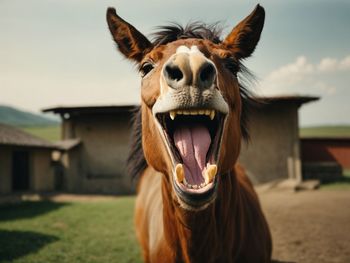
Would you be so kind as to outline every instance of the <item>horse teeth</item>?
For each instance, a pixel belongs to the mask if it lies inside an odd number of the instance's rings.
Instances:
[[[175,172],[176,178],[179,183],[182,183],[184,180],[184,169],[182,164],[177,164],[175,168]]]
[[[170,117],[173,121],[174,120],[177,114],[175,111],[171,111],[170,113]]]
[[[189,188],[189,184],[187,182],[185,178],[183,180],[183,184],[188,188]]]
[[[174,120],[175,119],[177,115],[207,115],[212,120],[214,119],[216,114],[215,110],[173,110],[169,112],[169,115],[172,120]]]
[[[187,182],[184,176],[183,180],[183,184],[188,188],[191,189],[200,189],[206,186],[209,183],[204,182],[199,185],[193,184],[194,185],[187,183]]]
[[[210,119],[213,120],[215,116],[215,112],[213,109],[210,114]]]
[[[211,183],[214,179],[216,175],[217,171],[217,165],[213,164],[214,165],[209,165],[206,170],[205,173],[205,182],[206,184]]]

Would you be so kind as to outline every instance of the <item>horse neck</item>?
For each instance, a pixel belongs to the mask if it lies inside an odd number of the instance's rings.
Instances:
[[[190,262],[192,261],[196,262],[213,261],[223,251],[233,251],[226,246],[231,246],[234,242],[232,233],[235,227],[234,216],[236,209],[236,200],[232,196],[226,193],[231,193],[235,184],[235,176],[231,175],[223,175],[219,184],[216,200],[205,209],[198,211],[189,211],[181,208],[171,195],[171,186],[165,179],[163,182],[162,191],[164,212],[163,213],[164,231],[165,239],[172,250],[180,252],[176,254],[183,256],[178,261]]]

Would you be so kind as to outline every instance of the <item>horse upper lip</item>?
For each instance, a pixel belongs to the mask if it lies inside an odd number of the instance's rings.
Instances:
[[[218,89],[211,89],[203,92],[199,94],[193,94],[188,90],[177,91],[171,90],[161,96],[157,100],[153,106],[152,112],[155,117],[158,113],[165,113],[175,111],[182,111],[199,112],[203,110],[215,110],[215,112],[224,114],[225,115],[229,113],[229,107],[227,103]]]

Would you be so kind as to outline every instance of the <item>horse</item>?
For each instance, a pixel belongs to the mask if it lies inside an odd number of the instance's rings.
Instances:
[[[109,29],[119,51],[128,59],[137,64],[141,79],[141,105],[135,116],[129,162],[129,171],[139,177],[138,181],[134,220],[137,239],[141,245],[144,262],[271,262],[272,242],[269,228],[254,188],[243,169],[237,162],[241,146],[241,141],[248,138],[247,114],[253,98],[241,82],[240,75],[247,71],[242,62],[252,54],[260,38],[265,18],[265,12],[263,6],[257,5],[252,13],[235,26],[225,38],[221,39],[222,31],[218,24],[209,25],[198,22],[191,23],[184,27],[177,24],[171,24],[160,28],[151,41],[129,23],[118,16],[115,9],[110,6],[107,10],[107,21]]]

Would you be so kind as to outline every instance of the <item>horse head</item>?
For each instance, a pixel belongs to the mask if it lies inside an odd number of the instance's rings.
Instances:
[[[234,167],[240,151],[241,137],[246,133],[242,118],[244,107],[245,93],[240,84],[237,75],[242,69],[242,61],[252,54],[259,40],[263,28],[265,13],[263,8],[258,5],[252,13],[238,24],[223,40],[220,39],[218,29],[214,25],[210,28],[195,23],[184,28],[175,25],[164,27],[156,36],[155,40],[151,41],[130,24],[117,15],[114,7],[107,10],[107,19],[110,30],[120,52],[127,58],[137,63],[141,77],[141,86],[142,146],[147,164],[164,175],[173,199],[186,209],[203,209],[215,199],[221,174],[226,173]]]

